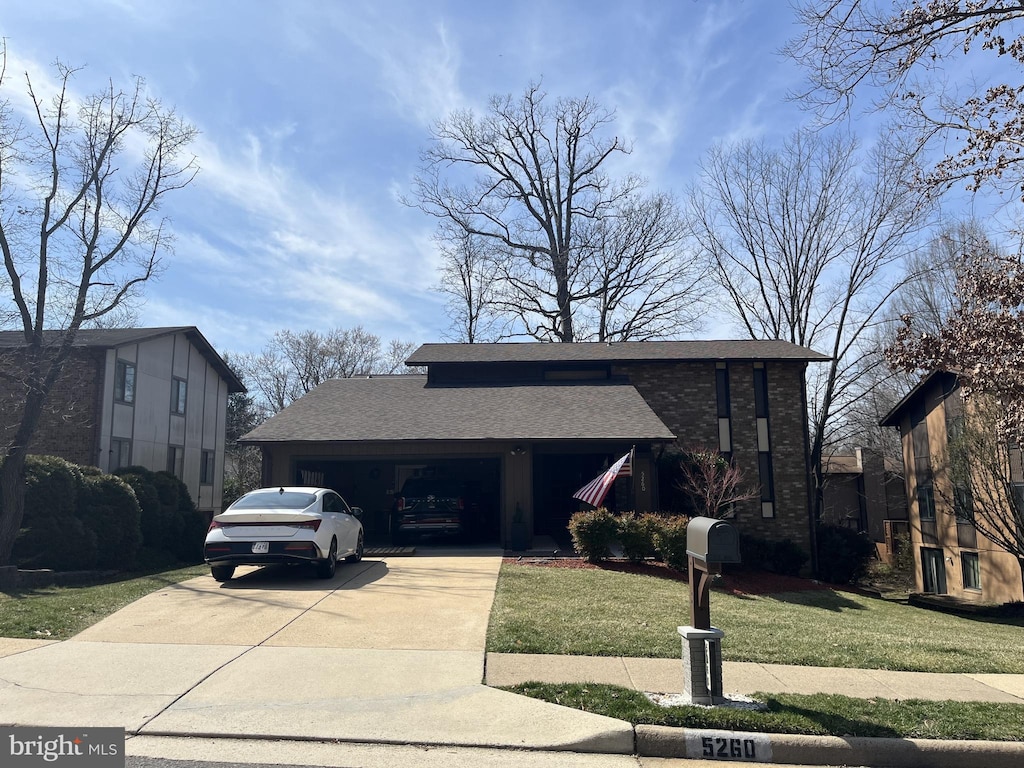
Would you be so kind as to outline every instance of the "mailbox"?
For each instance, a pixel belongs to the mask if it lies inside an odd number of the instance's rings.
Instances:
[[[695,517],[687,524],[687,554],[704,564],[741,563],[738,533],[733,526],[723,521],[705,517]]]

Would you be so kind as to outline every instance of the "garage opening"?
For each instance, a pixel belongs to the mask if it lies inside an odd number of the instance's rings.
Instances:
[[[386,546],[392,544],[393,518],[397,510],[396,502],[407,482],[416,480],[427,487],[432,480],[454,488],[460,495],[462,534],[456,538],[446,533],[417,534],[415,540],[424,543],[475,543],[496,544],[500,542],[500,491],[501,483],[500,458],[460,458],[416,457],[405,460],[297,460],[295,467],[295,483],[302,485],[320,485],[333,489],[343,496],[349,504],[363,508],[363,522],[367,545]]]
[[[571,515],[578,510],[592,508],[573,498],[573,494],[608,468],[609,462],[619,458],[608,453],[564,454],[539,454],[534,455],[534,535],[548,535],[563,548],[570,548],[571,538],[567,527]],[[625,511],[632,508],[628,496],[627,480],[622,479],[615,481],[602,505],[613,511]]]

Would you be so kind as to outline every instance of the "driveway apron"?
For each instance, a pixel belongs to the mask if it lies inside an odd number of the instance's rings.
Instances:
[[[501,559],[498,551],[444,551],[340,565],[334,580],[322,581],[283,569],[243,569],[225,585],[203,577],[169,587],[142,598],[66,642],[8,648],[10,655],[0,657],[0,724],[79,726],[121,725],[133,733],[153,735],[297,738],[370,742],[522,747],[631,753],[634,738],[630,725],[482,686],[487,624]]]

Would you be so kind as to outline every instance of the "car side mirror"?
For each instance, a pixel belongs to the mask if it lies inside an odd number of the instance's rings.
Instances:
[[[353,516],[357,518],[361,518],[363,514],[363,510],[359,507],[351,507],[351,512]]]

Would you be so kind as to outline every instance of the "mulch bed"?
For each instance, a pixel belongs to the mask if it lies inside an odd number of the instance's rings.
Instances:
[[[715,587],[733,595],[759,595],[792,592],[838,589],[837,587],[809,579],[787,576],[767,572],[740,571],[723,575]],[[644,575],[684,582],[688,581],[687,574],[670,568],[664,562],[650,561],[640,564],[621,559],[610,559],[595,565],[580,558],[552,558],[506,557],[504,563],[544,567],[579,569],[597,569]]]

